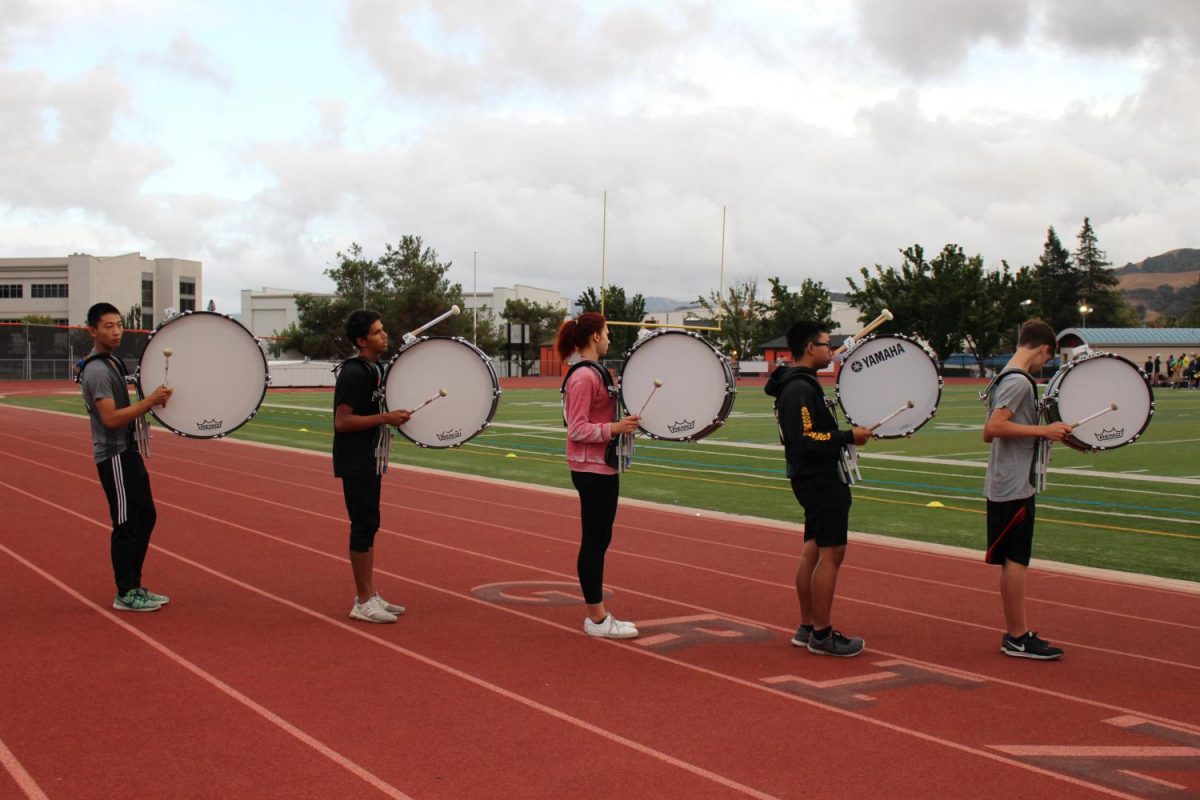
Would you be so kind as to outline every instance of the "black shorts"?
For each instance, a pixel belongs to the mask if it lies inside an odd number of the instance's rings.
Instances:
[[[1007,561],[1012,561],[1026,566],[1030,563],[1035,515],[1035,494],[1027,498],[1008,501],[987,501],[987,522],[988,546],[985,557],[987,563],[1001,565]]]
[[[343,477],[343,492],[350,523],[349,551],[363,553],[372,549],[377,531],[380,525],[381,476],[374,474],[362,474]]]
[[[791,479],[793,493],[805,511],[805,542],[815,540],[818,547],[833,547],[846,545],[848,538],[848,518],[852,500],[849,486],[834,473],[796,477]]]

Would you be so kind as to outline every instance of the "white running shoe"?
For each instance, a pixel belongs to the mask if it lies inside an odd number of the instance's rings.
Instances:
[[[382,605],[385,610],[390,613],[397,616],[404,614],[406,609],[403,606],[390,603],[382,598],[378,591],[374,596]]]
[[[585,616],[584,631],[587,635],[596,637],[618,639],[629,639],[636,638],[639,633],[633,622],[616,620],[612,614],[608,614],[602,622],[596,623]]]
[[[398,618],[384,607],[380,598],[376,595],[363,603],[355,602],[349,616],[353,619],[375,623],[395,623]]]

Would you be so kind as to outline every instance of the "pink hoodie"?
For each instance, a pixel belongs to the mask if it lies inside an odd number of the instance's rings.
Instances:
[[[566,386],[565,405],[567,428],[566,456],[569,467],[572,471],[611,475],[617,473],[617,469],[607,466],[604,456],[607,443],[612,439],[611,425],[615,400],[609,394],[601,378],[594,369],[584,367],[576,370],[571,376]]]

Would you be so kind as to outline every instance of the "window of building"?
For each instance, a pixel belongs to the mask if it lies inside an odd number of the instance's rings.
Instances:
[[[142,284],[142,296],[141,305],[145,308],[153,308],[154,302],[153,296],[154,294],[154,286],[153,279],[143,273]]]
[[[153,312],[143,312],[142,317],[142,329],[147,330],[152,330],[154,327],[154,317]]]
[[[18,299],[23,297],[23,284],[0,284],[0,299]]]
[[[31,284],[31,298],[68,298],[68,284]]]
[[[195,288],[196,284],[194,279],[189,278],[187,279],[181,279],[179,283],[179,292],[180,296],[179,307],[181,312],[195,311],[196,307]]]

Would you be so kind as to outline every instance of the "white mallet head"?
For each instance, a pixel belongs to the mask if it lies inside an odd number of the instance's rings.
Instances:
[[[448,395],[448,394],[447,390],[443,388],[439,388],[438,392],[438,396],[440,397],[444,397]]]
[[[451,309],[452,314],[456,316],[462,312],[460,308],[457,304],[453,304]]]
[[[172,348],[164,348],[162,352],[163,352],[164,357],[169,358],[174,354]]]
[[[893,320],[893,314],[888,309],[884,309],[882,312],[883,317],[888,320]]]
[[[663,384],[662,380],[657,378],[653,380],[653,385],[657,388],[661,387]]]
[[[908,400],[905,407],[908,409],[913,409],[914,405],[913,401],[909,400]]]

